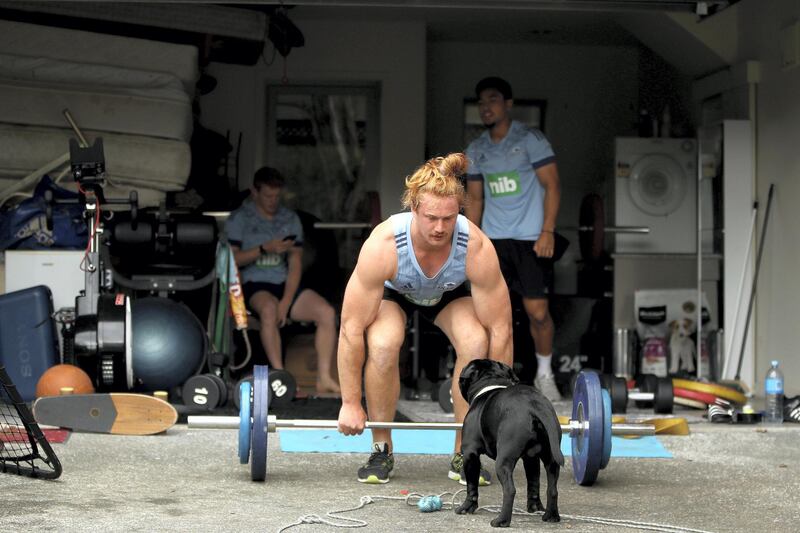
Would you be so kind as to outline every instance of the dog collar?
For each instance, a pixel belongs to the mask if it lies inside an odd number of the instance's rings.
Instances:
[[[485,387],[476,393],[473,398],[473,401],[483,394],[492,390],[497,389],[504,389],[508,387],[505,385],[491,385]]]

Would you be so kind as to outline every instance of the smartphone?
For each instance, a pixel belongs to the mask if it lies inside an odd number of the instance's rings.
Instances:
[[[283,241],[295,240],[297,236],[298,235],[291,234],[293,235],[288,235],[283,238]]]

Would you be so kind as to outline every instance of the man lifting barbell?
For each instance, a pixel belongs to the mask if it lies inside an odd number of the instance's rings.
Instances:
[[[362,434],[368,421],[393,421],[400,390],[399,355],[405,335],[407,317],[415,310],[445,333],[456,350],[455,375],[472,359],[487,357],[512,365],[511,305],[493,245],[478,227],[459,214],[466,193],[458,177],[467,170],[466,156],[456,153],[428,160],[406,179],[403,205],[411,211],[394,215],[376,227],[364,244],[344,295],[338,351],[339,374],[342,392],[342,405],[338,420],[339,431],[347,435]],[[372,428],[373,443],[370,458],[358,471],[358,481],[369,483],[387,483],[394,465],[390,428]],[[460,432],[457,431],[449,475],[451,479],[461,480]],[[462,422],[468,408],[454,380],[452,392],[456,422]],[[362,407],[362,372],[369,418]],[[489,483],[489,473],[482,470],[483,483]]]

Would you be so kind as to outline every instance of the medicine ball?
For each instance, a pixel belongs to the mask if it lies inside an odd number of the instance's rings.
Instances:
[[[131,307],[132,337],[132,367],[135,381],[145,390],[168,390],[183,383],[197,371],[204,357],[206,346],[206,338],[202,324],[186,305],[166,298],[147,297],[134,300]]]
[[[61,395],[61,388],[71,388],[74,394],[90,394],[96,392],[91,379],[87,373],[79,367],[68,364],[59,364],[49,368],[42,374],[37,383],[36,388],[36,397]]]

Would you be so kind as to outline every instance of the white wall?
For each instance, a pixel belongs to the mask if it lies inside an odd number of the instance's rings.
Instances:
[[[780,359],[786,381],[786,395],[800,394],[800,330],[797,326],[799,314],[800,288],[797,271],[800,260],[800,249],[797,230],[800,225],[800,211],[797,207],[800,196],[800,152],[797,148],[800,137],[800,66],[784,72],[780,66],[779,29],[800,18],[800,3],[795,0],[774,0],[767,10],[759,0],[746,0],[738,4],[740,12],[741,59],[758,59],[761,64],[761,81],[757,89],[757,141],[756,193],[765,208],[769,183],[775,183],[775,193],[759,278],[755,314],[756,356],[756,389],[763,394],[763,380],[771,359]],[[759,232],[763,221],[763,208],[759,218]]]
[[[364,82],[379,82],[381,87],[380,128],[381,138],[379,174],[375,178],[379,188],[384,216],[399,210],[404,178],[423,162],[425,130],[425,25],[417,22],[336,21],[328,22],[312,20],[293,19],[305,36],[305,46],[291,51],[286,62],[286,72],[289,83]],[[201,98],[202,122],[205,126],[222,133],[230,129],[234,140],[239,131],[243,132],[239,182],[240,190],[249,186],[253,171],[266,161],[266,87],[268,83],[280,83],[284,73],[284,59],[278,54],[271,67],[262,62],[252,67],[212,63],[207,72],[218,79],[217,89]],[[272,53],[268,49],[265,54],[268,60]]]

